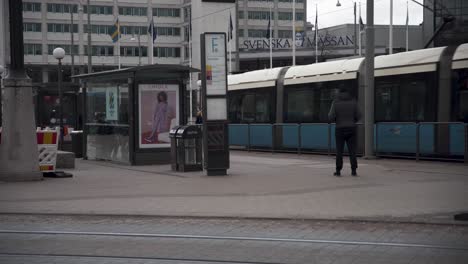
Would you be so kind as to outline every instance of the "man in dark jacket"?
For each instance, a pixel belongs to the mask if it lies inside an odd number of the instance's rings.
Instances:
[[[352,172],[352,176],[357,176],[356,170],[358,166],[356,156],[357,133],[356,122],[361,119],[361,115],[356,100],[352,98],[347,89],[341,88],[337,98],[332,104],[329,114],[330,122],[336,122],[335,139],[336,137],[336,171],[334,175],[339,177],[343,164],[343,154],[345,141],[347,145],[349,153]]]

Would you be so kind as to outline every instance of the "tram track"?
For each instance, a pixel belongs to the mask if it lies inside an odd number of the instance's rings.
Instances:
[[[262,242],[300,243],[303,244],[333,244],[338,245],[361,246],[397,247],[411,248],[434,249],[447,250],[468,251],[468,246],[439,245],[435,244],[411,243],[384,242],[368,241],[346,240],[307,239],[289,238],[267,237],[228,236],[202,235],[176,234],[152,233],[132,233],[110,232],[93,232],[71,231],[52,231],[32,230],[28,231],[22,230],[0,230],[0,234],[11,235],[46,235],[55,236],[59,235],[70,236],[87,236],[110,237],[143,238],[166,239],[204,240],[220,240],[239,241]]]
[[[211,263],[234,264],[283,264],[278,262],[251,262],[247,261],[225,260],[219,260],[196,258],[164,258],[160,257],[122,256],[99,255],[83,254],[52,254],[46,253],[42,254],[24,253],[8,253],[0,252],[0,257],[33,257],[56,258],[71,258],[94,259],[105,259],[112,260],[110,259],[119,260],[132,260],[161,261],[179,263],[182,261],[188,263]]]

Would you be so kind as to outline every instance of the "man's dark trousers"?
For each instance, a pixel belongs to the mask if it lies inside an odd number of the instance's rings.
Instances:
[[[336,144],[336,172],[340,172],[343,166],[343,157],[344,147],[345,141],[347,145],[350,158],[351,168],[354,172],[357,168],[356,150],[357,140],[357,131],[356,127],[345,127],[343,128],[336,128],[335,132]]]

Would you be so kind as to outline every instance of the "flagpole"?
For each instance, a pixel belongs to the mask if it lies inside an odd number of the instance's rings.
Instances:
[[[154,64],[154,36],[153,38],[155,29],[154,25],[154,21],[153,19],[151,20],[152,26],[151,24],[152,29],[151,36],[151,47],[152,53],[151,60],[151,64]]]
[[[269,27],[268,31],[269,29],[269,34],[270,38],[269,39],[270,59],[270,68],[271,70],[273,65],[272,52],[272,28],[271,23],[272,13],[272,9],[270,5],[270,18]]]
[[[393,54],[393,0],[390,0],[390,17],[389,34],[389,54]]]
[[[409,51],[409,16],[408,1],[407,2],[407,10],[406,27],[406,51]]]
[[[315,32],[315,62],[318,63],[318,40],[319,36],[318,29],[318,4],[316,4],[316,15]]]
[[[229,75],[232,71],[232,50],[231,41],[232,43],[231,34],[231,23],[232,19],[231,14],[230,12],[230,20],[228,26],[228,31],[227,35],[228,39],[229,57],[228,72]]]
[[[118,68],[121,69],[121,62],[120,45],[120,22],[118,20],[118,16],[117,18],[117,22],[118,38],[118,49],[119,53],[118,60]],[[88,11],[89,12],[90,12],[89,8]]]
[[[189,104],[190,110],[189,108],[190,119],[188,120],[192,121],[193,115],[193,96],[192,81],[193,83],[192,77],[192,73],[190,70],[189,75],[189,79],[190,77],[189,84],[189,90],[190,88],[189,97],[190,102]],[[189,64],[190,68],[192,68],[192,59],[191,40],[191,9],[190,11],[190,15],[189,28],[188,32],[189,36],[188,40],[189,40],[188,46]]]
[[[293,3],[292,21],[292,46],[293,44],[292,51],[292,65],[295,66],[296,64],[296,50],[295,37],[296,33],[295,26],[295,5],[296,1],[294,0],[293,0],[292,5]]]

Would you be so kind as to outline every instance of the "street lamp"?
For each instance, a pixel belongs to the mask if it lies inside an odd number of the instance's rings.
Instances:
[[[357,36],[357,24],[356,7],[356,1],[352,1],[354,6],[354,55],[357,55],[357,42],[356,44]],[[337,7],[341,7],[341,5],[340,0],[337,0],[337,4],[336,5]]]
[[[65,56],[65,52],[63,48],[58,47],[53,50],[53,54],[54,58],[58,60],[58,81],[59,101],[59,120],[60,134],[59,149],[61,150],[63,146],[63,137],[64,139],[63,132],[63,114],[62,93],[62,65],[61,61]]]

